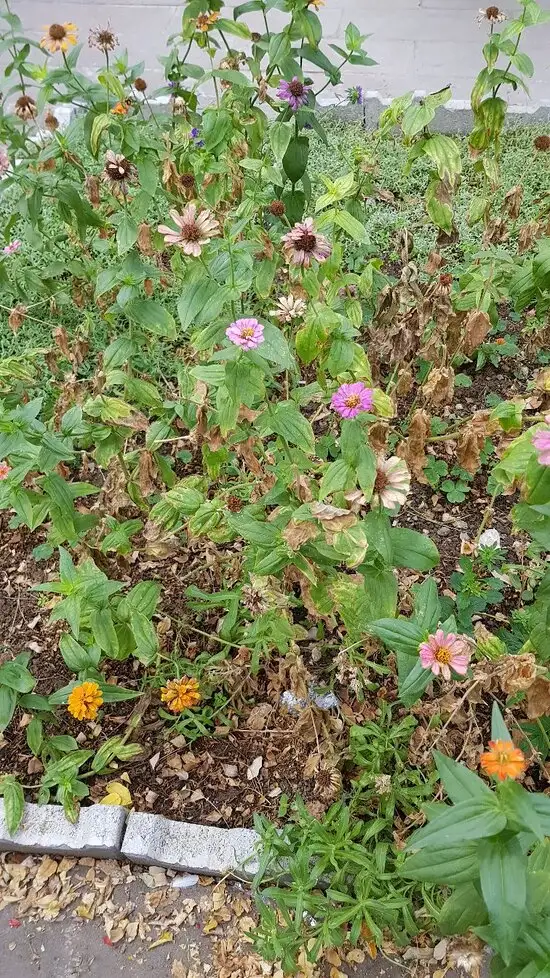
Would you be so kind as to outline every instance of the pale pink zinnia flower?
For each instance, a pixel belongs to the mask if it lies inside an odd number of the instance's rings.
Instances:
[[[287,102],[293,112],[297,112],[301,107],[307,104],[308,100],[308,93],[312,87],[301,82],[297,76],[294,76],[290,82],[283,79],[280,82],[276,94],[279,99]]]
[[[270,315],[273,316],[283,323],[290,323],[293,319],[303,316],[307,309],[306,303],[303,299],[292,295],[282,296],[277,299],[277,308],[270,311]]]
[[[431,669],[432,673],[437,676],[441,673],[444,679],[449,680],[451,676],[451,669],[461,676],[466,674],[470,658],[470,653],[467,640],[452,633],[445,634],[442,629],[438,629],[434,635],[430,635],[427,641],[422,643],[419,647],[419,655],[422,666],[427,669]]]
[[[372,389],[366,388],[362,381],[350,384],[342,384],[339,388],[333,395],[331,401],[331,407],[336,411],[344,418],[348,419],[356,417],[361,411],[370,411],[373,405],[374,393]]]
[[[13,254],[21,248],[22,244],[21,240],[15,239],[3,248],[3,253],[7,255]]]
[[[211,238],[219,234],[219,223],[211,214],[210,210],[203,210],[197,214],[197,208],[194,203],[189,203],[181,215],[174,209],[169,212],[171,218],[180,230],[175,231],[169,227],[164,225],[158,226],[158,231],[164,235],[165,244],[180,246],[185,254],[199,257],[203,246],[207,244]]]
[[[542,429],[537,431],[533,438],[533,443],[538,453],[538,461],[541,465],[550,466],[550,429]],[[546,423],[550,425],[550,414],[545,419]]]
[[[310,267],[313,258],[322,264],[330,255],[332,250],[330,243],[324,236],[315,231],[312,217],[308,217],[302,222],[297,223],[289,232],[282,237],[284,255],[287,262],[304,267]]]
[[[264,326],[254,318],[242,318],[232,323],[226,330],[226,335],[231,342],[245,350],[250,350],[255,349],[263,343],[264,339]]]
[[[387,510],[394,510],[404,503],[410,489],[411,479],[410,473],[405,461],[397,456],[393,456],[387,459],[378,458],[372,502],[375,506],[378,502]]]
[[[0,461],[0,480],[5,480],[8,476],[11,471],[11,467],[4,461]]]
[[[10,167],[10,160],[5,146],[0,146],[0,177],[6,174]]]

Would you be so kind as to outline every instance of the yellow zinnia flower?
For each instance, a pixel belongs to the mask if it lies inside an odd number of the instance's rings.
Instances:
[[[172,712],[179,713],[188,708],[197,705],[201,699],[201,695],[199,691],[199,685],[196,679],[189,679],[187,676],[169,681],[165,686],[161,688],[161,699]]]
[[[70,22],[64,22],[63,24],[55,23],[45,27],[45,33],[40,42],[40,46],[46,49],[53,54],[59,51],[66,52],[72,44],[73,47],[77,42],[77,29],[76,25]]]
[[[75,687],[68,697],[68,712],[78,720],[92,720],[96,718],[99,708],[103,703],[103,698],[101,690],[98,684],[92,681],[86,681]]]

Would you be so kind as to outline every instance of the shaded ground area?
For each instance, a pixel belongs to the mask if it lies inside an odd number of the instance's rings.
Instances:
[[[255,927],[255,911],[247,886],[205,878],[185,877],[157,868],[132,867],[111,861],[79,860],[4,854],[0,864],[0,978],[112,978],[119,974],[129,978],[227,978],[284,978],[279,967],[262,961],[253,951],[248,935]],[[404,960],[394,961],[382,951],[373,962],[362,948],[346,948],[328,952],[318,968],[306,965],[299,978],[431,978],[458,978],[463,972],[452,971],[452,945],[445,940],[438,945],[407,949]]]

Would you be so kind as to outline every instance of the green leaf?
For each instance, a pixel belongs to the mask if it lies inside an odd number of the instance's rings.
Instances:
[[[282,401],[270,407],[266,413],[261,416],[267,423],[272,431],[286,440],[289,444],[297,446],[307,454],[313,455],[315,450],[315,437],[309,421],[305,418],[291,401]]]
[[[153,663],[158,651],[158,640],[155,628],[150,620],[144,615],[134,610],[131,615],[130,624],[136,644],[136,650],[134,654],[145,665],[149,665]]]
[[[529,491],[526,501],[529,505],[544,505],[550,501],[550,466],[546,465],[540,465],[534,458],[527,468],[526,479]]]
[[[158,186],[159,180],[159,168],[157,163],[150,156],[137,163],[137,167],[140,185],[150,196],[154,196]]]
[[[512,738],[505,724],[497,702],[495,700],[492,707],[491,722],[491,740],[499,740],[512,741]]]
[[[239,513],[227,513],[227,521],[230,527],[240,536],[248,542],[267,547],[273,547],[281,542],[281,533],[279,529],[271,523],[259,521],[245,512]]]
[[[431,539],[414,530],[401,527],[393,527],[389,530],[392,545],[394,566],[405,567],[420,571],[429,571],[439,564],[439,552]]]
[[[34,688],[36,681],[28,670],[21,662],[15,661],[10,661],[0,667],[0,686],[6,686],[20,693],[29,693]]]
[[[233,11],[233,18],[236,20],[244,14],[266,9],[263,0],[247,0],[247,2],[237,5]]]
[[[28,747],[35,756],[39,756],[43,738],[43,724],[39,717],[33,717],[26,729],[26,738]]]
[[[340,81],[341,75],[339,68],[330,61],[319,48],[309,44],[302,44],[299,53],[300,57],[309,62],[314,64],[326,73],[333,85],[337,85]]]
[[[416,849],[449,845],[459,842],[491,837],[502,831],[506,824],[506,817],[499,807],[497,799],[492,795],[483,800],[469,799],[454,805],[427,825],[413,833],[408,844],[408,849]]]
[[[116,657],[119,650],[119,644],[117,635],[114,626],[111,612],[106,608],[92,610],[90,616],[91,629],[98,646],[107,654],[112,657]]]
[[[368,502],[371,498],[373,493],[376,474],[376,457],[369,444],[366,442],[360,446],[357,459],[357,479],[360,487]]]
[[[288,370],[294,369],[296,365],[287,340],[282,331],[277,327],[268,323],[264,325],[264,341],[258,349],[257,353],[269,361],[275,363],[283,369]]]
[[[9,834],[13,836],[16,832],[20,824],[23,815],[25,802],[23,789],[16,779],[14,775],[9,775],[0,780],[0,786],[4,800],[4,815],[6,824]]]
[[[420,697],[430,682],[433,678],[431,671],[423,667],[421,661],[417,660],[412,668],[407,674],[403,681],[399,680],[399,698],[401,702],[407,706],[413,705]]]
[[[118,247],[118,255],[124,255],[134,245],[137,239],[139,230],[136,221],[127,212],[123,212],[117,228],[116,238]]]
[[[226,142],[232,127],[232,118],[228,111],[219,108],[206,110],[203,115],[202,124],[202,133],[206,150],[211,151],[221,148],[221,144]]]
[[[335,212],[334,223],[338,226],[355,241],[359,243],[368,243],[368,236],[364,225],[346,210],[340,210]]]
[[[417,852],[407,858],[400,871],[400,875],[406,878],[431,883],[441,883],[447,885],[455,885],[477,879],[479,875],[478,850],[478,844],[461,844],[446,846],[437,846]]]
[[[423,144],[423,153],[429,157],[436,167],[439,177],[453,186],[462,169],[460,146],[456,139],[446,135],[437,133],[428,136]]]
[[[269,42],[268,57],[271,65],[277,65],[289,55],[291,47],[289,38],[286,33],[281,33],[277,34],[272,34]]]
[[[296,184],[301,178],[306,171],[309,152],[309,138],[302,136],[294,136],[290,141],[282,159],[282,163],[284,171],[292,184]]]
[[[515,944],[519,935],[526,906],[527,888],[527,860],[516,837],[506,839],[502,838],[486,840],[479,853],[481,890],[489,915],[491,924],[498,937],[497,949],[506,963],[510,963]]]
[[[354,483],[354,472],[344,459],[337,459],[329,464],[321,480],[319,491],[319,501],[321,501],[334,492],[348,488]]]
[[[225,18],[221,18],[215,23],[215,28],[240,38],[250,40],[251,34],[250,28],[245,24],[232,21]]]
[[[508,779],[498,786],[498,793],[506,813],[509,818],[523,828],[528,829],[540,840],[544,839],[545,835],[540,818],[533,804],[533,795],[525,790],[521,785],[510,779]]]
[[[286,151],[293,133],[292,124],[289,122],[282,122],[276,121],[271,124],[268,132],[271,148],[277,162],[281,162]]]
[[[425,639],[425,633],[415,622],[402,618],[393,619],[385,618],[370,623],[369,630],[371,634],[380,639],[391,651],[402,652],[411,656],[418,657],[419,644]]]
[[[419,585],[414,585],[412,589],[414,597],[414,611],[413,620],[421,628],[430,633],[436,627],[439,621],[441,610],[441,604],[438,595],[437,584],[433,578],[428,578]]]
[[[487,924],[489,920],[484,902],[476,886],[471,881],[458,886],[454,892],[446,901],[441,910],[438,920],[438,928],[441,934],[447,936],[464,933],[473,927]]]
[[[451,801],[456,804],[468,799],[475,800],[482,800],[488,796],[492,796],[491,790],[486,783],[473,772],[453,759],[442,754],[438,751],[434,751],[434,758],[440,778]]]
[[[369,546],[377,550],[386,565],[392,567],[392,550],[389,532],[391,524],[388,515],[379,508],[376,508],[367,513],[362,522],[369,542]]]
[[[177,331],[174,318],[164,305],[157,300],[144,298],[131,299],[124,310],[129,319],[153,334],[173,340],[177,339]]]
[[[102,134],[111,125],[112,118],[109,114],[101,113],[94,118],[91,128],[90,141],[90,145],[91,151],[94,156],[97,156],[98,151]]]

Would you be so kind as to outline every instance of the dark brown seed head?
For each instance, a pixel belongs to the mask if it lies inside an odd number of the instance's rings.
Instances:
[[[496,6],[493,5],[486,8],[485,15],[488,21],[497,21],[500,19],[501,13],[500,9]]]
[[[180,175],[180,180],[182,187],[186,189],[190,189],[194,188],[195,184],[195,178],[194,173],[190,172],[185,172]]]
[[[48,33],[50,38],[55,41],[60,41],[64,39],[66,35],[66,30],[64,26],[60,24],[55,23],[50,25],[48,29]]]
[[[243,503],[241,499],[234,495],[230,495],[227,500],[227,506],[230,512],[235,513],[240,512],[243,507]]]
[[[539,151],[546,151],[550,150],[550,136],[546,135],[539,135],[534,139],[533,144],[535,148]]]
[[[251,34],[251,38],[254,43],[260,42],[261,38],[261,34],[257,32],[252,32]]]
[[[134,88],[139,92],[145,92],[147,88],[147,83],[144,78],[139,77],[134,80]]]
[[[285,205],[283,201],[279,200],[274,200],[271,204],[269,208],[271,214],[277,217],[282,217],[285,213]]]
[[[105,171],[110,180],[117,181],[122,181],[128,178],[132,169],[132,165],[126,158],[119,156],[114,160],[108,160],[105,166]]]
[[[114,50],[118,42],[117,38],[108,27],[106,28],[97,28],[90,31],[88,41],[90,47],[95,47],[105,53]]]
[[[304,232],[296,242],[296,248],[303,251],[307,253],[313,252],[316,246],[317,240],[316,236],[308,232]]]
[[[304,87],[302,83],[298,79],[294,79],[294,80],[290,82],[288,88],[292,95],[296,97],[301,97],[304,93]]]
[[[56,116],[49,110],[44,119],[44,123],[47,129],[53,132],[59,127],[59,122]]]

